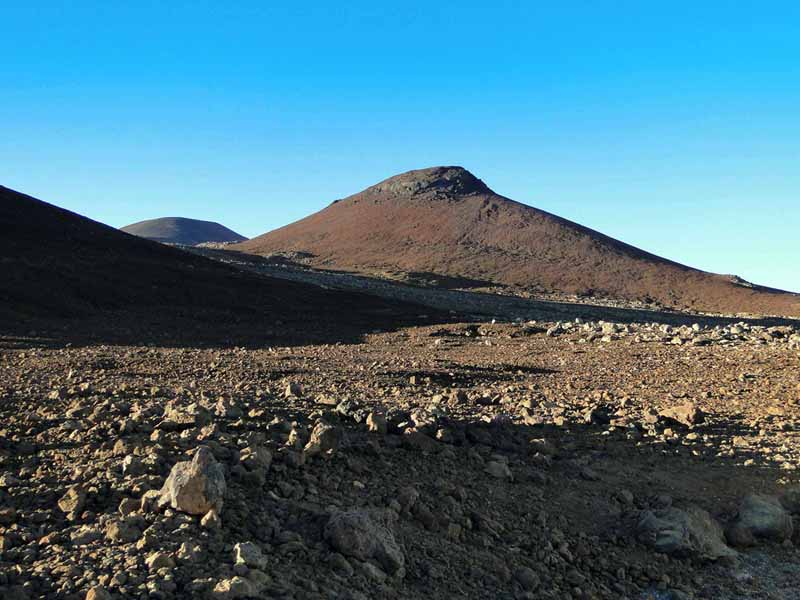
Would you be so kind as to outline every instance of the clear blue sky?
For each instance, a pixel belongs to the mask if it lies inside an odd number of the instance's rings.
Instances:
[[[246,235],[255,235],[292,221],[394,173],[443,163],[464,165],[501,194],[564,216],[650,251],[711,271],[734,273],[757,282],[800,291],[800,4],[793,2],[379,2],[291,2],[144,1],[9,3],[3,6],[3,34],[0,38],[0,183],[116,226],[159,216],[186,216],[219,221]]]

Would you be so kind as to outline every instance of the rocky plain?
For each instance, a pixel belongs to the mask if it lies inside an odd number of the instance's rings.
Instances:
[[[327,247],[273,252],[273,235],[255,256],[238,245],[185,249],[135,237],[0,186],[0,527],[0,596],[1,600],[382,599],[790,600],[800,598],[800,321],[796,319],[799,296],[689,269],[495,195],[462,168],[413,171],[331,206],[355,232],[343,246],[382,240],[414,252],[402,258],[415,268],[387,264],[379,253],[354,270],[333,260],[349,253]],[[385,225],[393,214],[442,214],[444,209],[457,211],[450,221],[410,230],[432,234],[405,246],[390,226],[380,239],[361,239],[369,224]],[[510,256],[528,268],[540,253],[552,268],[536,286],[515,288]],[[426,265],[447,264],[448,246],[477,272],[433,274]],[[308,240],[319,240],[330,224],[319,215],[302,225]],[[461,241],[438,238],[459,228],[467,232]],[[485,287],[484,272],[503,285]],[[567,270],[552,267],[556,250]],[[661,282],[652,297],[648,281]]]
[[[676,325],[653,322],[547,321],[466,322],[455,316],[441,323],[380,329],[348,343],[239,346],[232,344],[54,342],[34,334],[3,337],[0,361],[0,595],[4,600],[51,599],[317,598],[322,599],[402,598],[752,599],[800,598],[800,439],[800,326],[728,322]]]

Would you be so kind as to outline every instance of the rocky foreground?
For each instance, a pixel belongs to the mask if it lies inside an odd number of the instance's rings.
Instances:
[[[48,347],[35,340],[5,339],[0,362],[0,599],[213,598],[471,598],[680,599],[797,598],[800,590],[800,475],[800,330],[794,327],[720,326],[551,322],[507,324],[456,324],[372,334],[360,344],[254,349],[128,346]]]

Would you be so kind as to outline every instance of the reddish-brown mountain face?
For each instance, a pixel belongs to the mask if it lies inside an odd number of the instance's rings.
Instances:
[[[354,269],[367,271],[390,270],[433,273],[545,291],[642,301],[651,299],[667,307],[705,311],[800,315],[800,295],[744,285],[726,276],[711,274],[663,259],[572,222],[496,194],[472,174],[460,167],[439,167],[403,173],[335,203],[309,217],[233,247],[260,255],[288,251],[310,252],[312,263],[321,267]]]

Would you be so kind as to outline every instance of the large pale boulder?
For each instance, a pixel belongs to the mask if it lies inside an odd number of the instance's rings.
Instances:
[[[209,448],[201,446],[197,450],[192,460],[175,464],[161,490],[159,500],[159,506],[169,506],[177,510],[194,515],[204,515],[211,510],[220,511],[223,505],[226,488],[226,484],[223,466],[217,462]]]
[[[705,415],[701,409],[692,403],[686,403],[681,405],[670,407],[663,410],[658,413],[659,417],[690,428],[702,423],[705,421]]]
[[[305,456],[314,456],[319,454],[330,455],[337,451],[343,439],[343,431],[340,427],[321,421],[314,427],[311,433],[310,438],[304,449]]]
[[[363,561],[376,560],[388,574],[395,574],[404,567],[405,559],[403,552],[389,528],[371,516],[369,512],[362,510],[337,513],[331,516],[324,529],[324,537],[332,547],[343,555]]]
[[[779,542],[791,538],[793,531],[793,524],[791,516],[776,497],[757,494],[751,494],[744,498],[735,519],[731,523],[726,532],[727,539],[733,546],[750,546],[755,544],[760,540],[767,540]]]
[[[640,541],[650,546],[656,551],[676,556],[691,557],[714,561],[723,558],[737,556],[736,552],[725,544],[722,528],[707,512],[697,507],[690,506],[683,509],[672,507],[660,510],[642,512],[637,527],[637,536]]]

